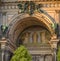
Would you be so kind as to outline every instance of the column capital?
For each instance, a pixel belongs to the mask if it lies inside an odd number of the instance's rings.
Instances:
[[[7,42],[7,41],[4,37],[0,40],[1,48],[2,49],[4,49]]]
[[[53,40],[50,40],[50,44],[52,49],[57,49],[57,44],[59,40],[57,39]]]
[[[57,35],[55,33],[51,36],[51,40],[56,40],[57,39]]]

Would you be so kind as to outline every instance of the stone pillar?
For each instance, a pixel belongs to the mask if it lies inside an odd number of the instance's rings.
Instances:
[[[38,36],[38,40],[37,40],[39,44],[41,41],[41,37],[40,32],[37,32]]]
[[[45,39],[46,41],[45,36],[45,32],[42,32],[42,43],[46,43],[46,42]]]
[[[60,10],[56,10],[56,22],[59,23],[60,21]]]
[[[59,40],[58,40],[56,35],[53,35],[50,41],[51,47],[53,50],[53,57],[54,57],[53,61],[56,61],[57,60],[56,57],[57,45],[57,44]]]
[[[33,32],[30,32],[30,36],[29,39],[30,43],[33,43]]]
[[[5,61],[10,61],[11,58],[13,54],[8,50],[5,50]]]
[[[44,55],[41,55],[40,60],[41,61],[45,61]]]
[[[43,61],[52,61],[52,55],[48,55],[48,53],[45,57],[45,60]]]
[[[3,12],[2,16],[3,14],[3,25],[7,26],[6,25],[6,19],[7,21],[6,16],[6,12]]]
[[[57,61],[57,56],[56,55],[57,49],[54,48],[53,51],[54,51],[53,56],[53,61]]]
[[[9,61],[10,59],[10,54],[11,54],[7,49],[9,48],[6,48],[7,46],[6,47],[7,41],[4,37],[0,40],[1,48],[1,52],[2,50],[1,55],[2,58],[1,61]]]
[[[0,41],[2,53],[1,56],[2,54],[2,60],[0,61],[5,61],[5,56],[4,58],[5,54],[4,51],[5,53],[5,48],[6,42],[7,42],[5,38],[1,38],[3,39]]]
[[[56,21],[58,25],[58,28],[60,31],[60,10],[56,10]],[[59,30],[59,34],[58,35],[60,39],[60,32]]]
[[[38,36],[36,32],[34,32],[33,36],[33,40],[36,45],[37,39],[38,41]]]
[[[29,36],[28,31],[25,36],[25,38],[24,43],[28,43],[29,39]]]

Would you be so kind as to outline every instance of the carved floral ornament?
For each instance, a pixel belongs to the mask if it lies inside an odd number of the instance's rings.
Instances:
[[[38,12],[39,10],[42,6],[42,4],[34,4],[36,3],[32,1],[28,1],[24,2],[23,1],[21,2],[17,5],[20,10],[18,10],[22,13],[24,13],[25,12],[30,14],[31,16],[34,12],[35,11],[37,10]],[[42,11],[41,10],[41,12],[42,12]]]

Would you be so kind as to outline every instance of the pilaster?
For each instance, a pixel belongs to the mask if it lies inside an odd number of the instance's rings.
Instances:
[[[1,38],[3,39],[0,41],[2,53],[1,52],[1,57],[2,57],[1,61],[4,61],[5,59],[5,46],[7,42],[5,38]]]
[[[60,10],[56,10],[56,19],[57,23],[60,23]]]
[[[1,61],[9,61],[11,57],[9,56],[11,56],[11,52],[9,51],[7,45],[6,47],[7,43],[7,39],[3,37],[0,41],[1,47],[1,57],[2,57]]]
[[[50,42],[52,50],[53,50],[53,61],[56,61],[57,60],[56,57],[57,48],[57,44],[59,40],[58,38],[57,40],[57,35],[55,33],[51,38]]]
[[[56,20],[58,24],[58,28],[59,32],[58,36],[60,39],[60,10],[56,10]]]
[[[4,24],[6,27],[7,23],[7,15],[6,17],[7,12],[3,12],[2,14],[3,16],[3,20],[2,18],[3,22],[3,26]]]

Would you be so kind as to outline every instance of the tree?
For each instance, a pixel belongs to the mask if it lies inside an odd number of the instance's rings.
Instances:
[[[57,57],[57,61],[60,61],[60,45],[58,48]]]
[[[11,60],[12,61],[31,61],[32,60],[31,56],[26,48],[22,45],[19,47],[17,47],[19,48],[15,50],[17,51],[15,51],[13,56]]]

